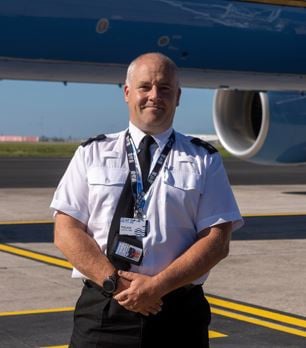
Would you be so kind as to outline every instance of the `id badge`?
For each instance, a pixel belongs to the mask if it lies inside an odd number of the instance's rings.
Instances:
[[[112,256],[125,261],[138,265],[140,265],[141,261],[142,261],[143,253],[142,241],[139,240],[134,237],[135,238],[128,236],[124,236],[118,235],[114,242],[114,244],[112,250]]]
[[[138,218],[126,218],[122,217],[120,220],[120,227],[119,234],[122,235],[133,236],[139,238],[143,238],[147,235],[147,231],[148,221],[144,219]]]

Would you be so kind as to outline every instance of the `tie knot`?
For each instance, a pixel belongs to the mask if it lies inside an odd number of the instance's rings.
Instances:
[[[139,149],[142,150],[148,149],[151,145],[155,143],[155,141],[153,137],[149,135],[146,135],[141,141],[139,145]]]

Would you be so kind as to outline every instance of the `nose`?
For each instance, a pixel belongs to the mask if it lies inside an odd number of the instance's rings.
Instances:
[[[161,98],[160,91],[158,87],[154,85],[153,85],[150,91],[149,98],[151,100],[157,100]]]

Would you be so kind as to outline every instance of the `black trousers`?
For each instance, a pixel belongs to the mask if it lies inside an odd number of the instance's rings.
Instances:
[[[114,300],[102,294],[98,287],[86,282],[83,289],[82,293],[77,303],[74,315],[74,326],[70,346],[70,348],[152,348],[167,346],[172,347],[176,345],[197,348],[209,348],[208,332],[208,328],[211,318],[210,307],[205,297],[201,286],[189,286],[178,289],[167,295],[162,299],[164,303],[161,312],[156,315],[151,315],[147,317],[127,310],[121,306]]]

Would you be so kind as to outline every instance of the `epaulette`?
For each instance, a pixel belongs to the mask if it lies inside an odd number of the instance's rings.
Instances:
[[[80,144],[84,147],[90,144],[95,141],[102,141],[106,139],[106,136],[104,134],[100,134],[100,135],[95,136],[97,137],[90,138],[84,142]]]
[[[210,154],[212,154],[219,151],[213,146],[209,143],[199,138],[192,138],[191,142],[196,145],[204,147],[209,153]]]

